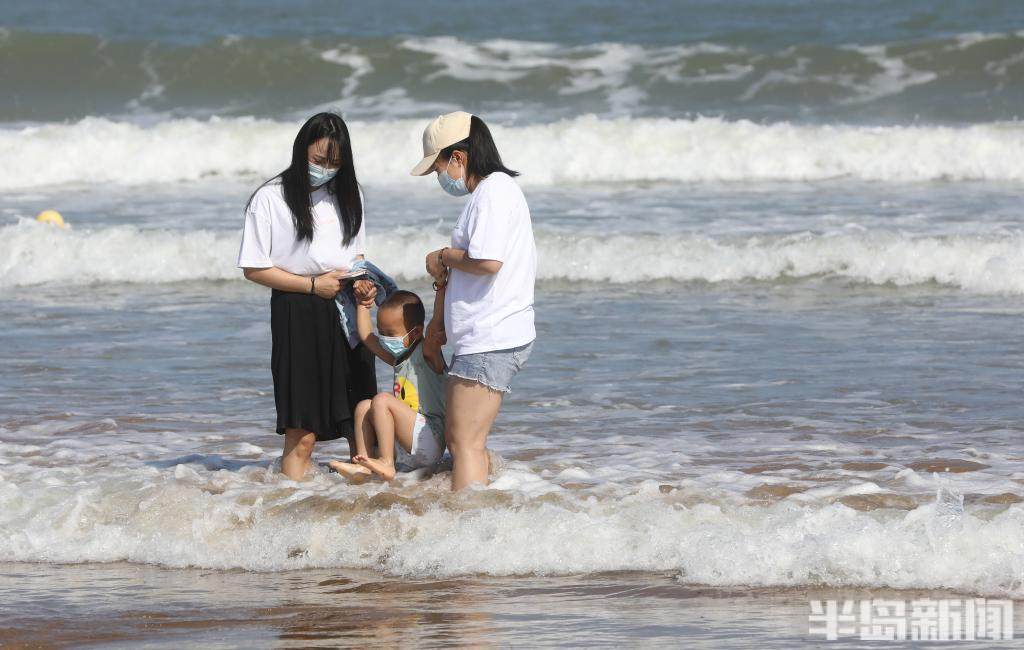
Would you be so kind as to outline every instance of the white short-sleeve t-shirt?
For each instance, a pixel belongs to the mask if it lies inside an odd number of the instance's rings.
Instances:
[[[503,266],[495,275],[476,275],[453,269],[448,282],[445,299],[445,322],[447,335],[456,355],[468,354],[513,348],[532,342],[536,337],[533,308],[537,255],[528,205],[519,185],[508,174],[495,171],[477,185],[453,230],[450,244],[454,248],[466,250],[470,258],[501,261]]]
[[[277,267],[298,275],[315,275],[334,270],[348,270],[360,254],[365,256],[365,208],[360,230],[347,246],[343,244],[343,234],[335,202],[325,185],[311,193],[311,204],[314,227],[312,241],[299,240],[293,224],[292,214],[284,199],[281,182],[274,180],[259,188],[254,195],[245,215],[242,238],[237,265],[241,268],[262,268]]]

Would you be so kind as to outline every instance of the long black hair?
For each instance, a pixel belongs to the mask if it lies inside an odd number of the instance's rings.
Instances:
[[[520,173],[510,169],[504,165],[488,127],[481,119],[474,115],[471,119],[469,136],[465,139],[443,149],[440,154],[445,159],[450,159],[453,152],[457,150],[467,153],[466,178],[474,177],[481,180],[496,171],[505,173],[514,177]]]
[[[308,173],[309,168],[308,153],[309,146],[321,139],[327,138],[326,159],[341,166],[333,179],[326,184],[329,193],[335,202],[340,221],[344,245],[348,245],[361,229],[363,218],[363,209],[353,159],[350,136],[347,126],[340,115],[329,112],[321,112],[309,118],[300,129],[293,143],[290,166],[266,182],[280,179],[284,199],[292,214],[294,227],[299,240],[312,241],[314,228],[310,195],[314,189],[310,183]]]

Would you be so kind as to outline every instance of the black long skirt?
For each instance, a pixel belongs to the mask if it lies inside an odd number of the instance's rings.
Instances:
[[[359,401],[373,397],[377,391],[374,356],[363,344],[350,349],[341,327],[336,303],[311,294],[292,293],[272,290],[271,302],[272,357],[271,361],[277,414],[277,434],[284,434],[286,429],[301,429],[315,433],[318,442],[352,436],[354,411]]]

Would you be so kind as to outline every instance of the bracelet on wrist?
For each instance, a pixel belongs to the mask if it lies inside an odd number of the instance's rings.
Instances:
[[[311,276],[311,285],[310,294],[315,294],[315,284],[316,276]]]
[[[439,291],[445,288],[448,280],[448,270],[449,269],[445,268],[445,273],[440,283],[435,279],[432,283],[432,287],[435,292]]]

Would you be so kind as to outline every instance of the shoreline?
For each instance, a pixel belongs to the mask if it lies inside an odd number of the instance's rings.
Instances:
[[[2,562],[0,569],[10,587],[5,589],[0,644],[6,647],[118,646],[179,647],[185,643],[200,643],[205,647],[284,647],[378,643],[392,645],[443,646],[458,641],[460,645],[483,646],[641,643],[654,646],[718,647],[727,640],[730,647],[788,647],[826,643],[825,638],[808,634],[809,600],[898,600],[968,598],[976,596],[946,590],[803,587],[714,587],[681,584],[673,572],[614,572],[552,577],[413,579],[358,570],[307,570],[257,574],[240,570],[175,569],[126,563],[62,565]],[[958,641],[956,647],[983,647],[992,640]],[[1024,601],[1016,600],[1013,605],[1019,611]],[[843,636],[839,643],[860,639]]]

